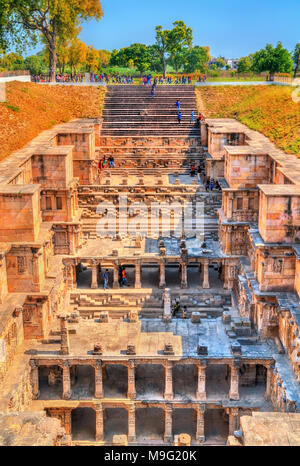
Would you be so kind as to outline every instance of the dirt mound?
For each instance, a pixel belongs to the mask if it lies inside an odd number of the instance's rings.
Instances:
[[[24,146],[42,131],[48,129],[57,124],[66,122],[73,118],[81,118],[96,117],[102,114],[105,92],[105,88],[84,86],[56,86],[40,85],[32,83],[11,82],[6,85],[6,102],[0,103],[0,160],[4,159],[12,152],[18,150]]]
[[[242,123],[246,124],[249,128],[260,132],[266,136],[275,144],[286,152],[294,154],[300,154],[300,104],[293,101],[292,96],[293,89],[291,87],[279,86],[212,86],[202,87],[197,89],[199,111],[203,112],[207,118],[235,118]]]

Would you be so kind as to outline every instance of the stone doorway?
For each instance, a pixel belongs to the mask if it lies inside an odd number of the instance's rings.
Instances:
[[[104,411],[104,440],[108,442],[112,442],[114,435],[128,435],[128,413],[126,409],[122,408],[106,408]]]
[[[225,445],[229,434],[229,416],[225,413],[224,409],[206,409],[204,416],[204,424],[205,442],[214,445]]]
[[[197,378],[198,374],[197,371],[197,367],[193,364],[175,364],[172,370],[173,382],[174,398],[181,399],[186,399],[195,400],[195,398],[197,387]]]
[[[95,389],[95,380],[94,367],[87,365],[79,365],[70,367],[71,385],[71,399],[89,399],[94,397]]]
[[[103,382],[104,398],[126,398],[128,389],[128,373],[127,366],[122,365],[118,364],[107,364],[103,366]]]
[[[190,435],[192,440],[195,440],[196,436],[196,425],[197,415],[195,410],[191,408],[178,408],[173,410],[173,435],[178,435],[184,433]]]
[[[227,397],[229,392],[229,387],[230,375],[228,370],[228,366],[223,364],[212,364],[207,366],[206,371],[206,387],[207,399],[211,399],[216,400],[223,399]]]
[[[181,286],[181,275],[179,267],[179,264],[166,264],[165,269],[165,275],[166,283],[168,288],[180,288]]]
[[[71,411],[71,426],[72,440],[91,441],[95,441],[96,431],[96,413],[94,409],[90,408],[77,408]]]
[[[164,428],[165,430],[164,421],[165,417],[164,414],[164,410],[160,408],[141,408],[136,410],[136,432],[137,442],[142,443],[152,442],[156,442],[163,443],[164,439]]]
[[[155,364],[139,364],[136,368],[136,389],[137,397],[147,399],[163,399],[164,391],[164,367],[161,365]]]
[[[54,366],[38,366],[39,376],[39,388],[40,394],[39,399],[44,400],[58,399],[62,399],[63,390],[62,377],[62,368],[56,365]]]
[[[142,288],[158,288],[159,286],[159,266],[154,264],[143,264],[141,267],[141,280]]]

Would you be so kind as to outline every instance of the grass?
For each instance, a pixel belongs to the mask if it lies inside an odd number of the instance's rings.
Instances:
[[[101,87],[100,88],[87,86],[43,86],[32,83],[23,83],[14,81],[6,84],[6,102],[1,103],[0,120],[0,160],[5,159],[8,155],[24,146],[42,131],[48,129],[57,124],[65,122],[75,118],[93,118],[101,116],[104,102],[105,92],[105,88]]]
[[[213,86],[201,87],[196,89],[198,108],[207,118],[234,118],[246,125],[251,129],[258,131],[266,136],[278,147],[288,153],[297,154],[300,158],[300,103],[293,102],[292,93],[294,89],[288,86],[261,86]]]

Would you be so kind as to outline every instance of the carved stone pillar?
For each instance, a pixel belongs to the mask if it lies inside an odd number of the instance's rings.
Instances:
[[[71,389],[70,370],[69,362],[65,361],[62,363],[63,377],[63,399],[68,400],[71,398]]]
[[[271,396],[271,392],[272,374],[272,369],[269,367],[267,367],[266,385],[265,398],[266,400],[270,400]]]
[[[232,400],[239,400],[239,367],[233,366],[231,366],[231,375],[230,384],[229,399]]]
[[[166,287],[165,270],[165,263],[166,262],[162,261],[160,263],[160,275],[159,284],[159,288],[164,288]]]
[[[39,379],[38,366],[36,362],[37,361],[32,360],[30,361],[31,371],[31,379],[32,391],[33,399],[38,399],[40,395],[39,386]]]
[[[173,389],[172,369],[172,362],[167,360],[164,366],[165,368],[165,385],[164,398],[168,400],[172,400],[174,398]]]
[[[67,325],[67,317],[64,315],[59,317],[60,319],[61,340],[61,347],[60,354],[67,355],[69,354],[69,337]]]
[[[66,435],[71,435],[71,429],[72,431],[71,425],[72,427],[71,418],[71,411],[70,409],[66,409],[64,413],[64,426],[66,433]]]
[[[197,365],[198,373],[198,381],[196,395],[196,399],[201,401],[205,401],[206,399],[206,364],[202,362],[202,364]]]
[[[135,379],[135,362],[130,360],[128,362],[128,388],[127,397],[131,399],[135,399],[136,398]]]
[[[188,288],[187,275],[187,264],[184,262],[182,262],[181,265],[181,288]]]
[[[141,288],[141,262],[139,261],[137,261],[135,265],[135,288]]]
[[[129,406],[128,413],[128,442],[135,442],[136,440],[136,435],[135,416],[135,406],[134,404],[131,406]]]
[[[98,287],[98,276],[97,263],[98,262],[94,261],[92,263],[92,277],[91,288],[93,289],[97,289]]]
[[[95,375],[95,398],[96,398],[100,399],[104,397],[103,393],[103,389],[102,370],[102,362],[100,359],[98,362],[97,360],[94,367]]]
[[[114,289],[119,288],[119,270],[117,265],[115,265],[113,271],[113,287]]]
[[[201,404],[196,406],[196,413],[197,417],[196,422],[196,439],[199,443],[203,443],[205,440],[205,430],[204,421],[205,405]]]
[[[32,282],[34,289],[34,291],[40,291],[40,283],[39,264],[39,257],[42,253],[37,249],[32,249],[32,254],[33,252],[32,259]]]
[[[95,437],[96,441],[100,442],[103,441],[103,434],[104,430],[103,421],[103,408],[102,404],[98,404],[95,406],[96,418],[96,433]]]
[[[169,443],[172,442],[173,438],[172,427],[172,406],[169,404],[167,404],[164,409],[165,413],[165,426],[164,441]]]
[[[204,289],[208,289],[210,288],[209,279],[209,262],[208,260],[204,260],[203,263],[203,282],[202,286]]]
[[[229,435],[233,435],[235,431],[239,429],[239,408],[230,408],[229,411]]]

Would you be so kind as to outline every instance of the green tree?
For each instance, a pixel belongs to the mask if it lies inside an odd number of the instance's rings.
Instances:
[[[175,65],[175,69],[180,63],[180,59],[175,59],[176,55],[182,53],[185,49],[189,49],[192,47],[193,35],[192,29],[187,27],[183,21],[176,21],[172,24],[174,26],[172,30],[163,30],[162,26],[156,26],[156,47],[161,59],[163,69],[164,77],[166,77],[167,59],[169,54],[171,62]]]
[[[33,55],[25,58],[24,63],[24,69],[25,69],[30,71],[31,75],[35,75],[42,74],[45,70],[45,64],[42,57],[37,55]]]
[[[237,71],[239,74],[243,73],[247,73],[251,71],[253,63],[252,58],[251,56],[245,56],[247,57],[242,57],[239,61],[237,65]]]
[[[278,42],[276,47],[273,47],[271,44],[267,44],[265,48],[258,51],[253,55],[253,61],[252,70],[259,73],[264,72],[269,72],[271,81],[272,79],[273,81],[275,73],[287,73],[291,72],[293,65],[292,59],[290,54],[287,49],[284,49],[281,42]]]
[[[224,68],[226,64],[224,60],[224,58],[223,60],[220,56],[218,59],[217,57],[216,64],[217,68],[220,69]]]
[[[75,37],[79,25],[84,21],[91,19],[101,20],[103,13],[100,0],[1,0],[0,21],[0,38],[2,45],[7,48],[10,43],[16,43],[18,46],[23,41],[25,46],[29,41],[35,43],[43,37],[49,52],[49,69],[51,81],[55,81],[56,68],[57,62],[57,41],[58,37],[66,39]]]
[[[299,69],[300,67],[300,43],[297,43],[294,50],[292,58],[293,58],[294,63],[295,67],[294,72],[294,77],[296,77]]]
[[[206,48],[198,46],[195,46],[189,50],[185,53],[184,72],[189,73],[199,72],[203,72],[205,71],[207,67],[207,63],[209,60],[209,54]]]
[[[18,53],[14,52],[12,52],[8,54],[3,54],[0,61],[1,65],[1,67],[7,70],[19,70],[24,69],[24,59],[22,55]]]

